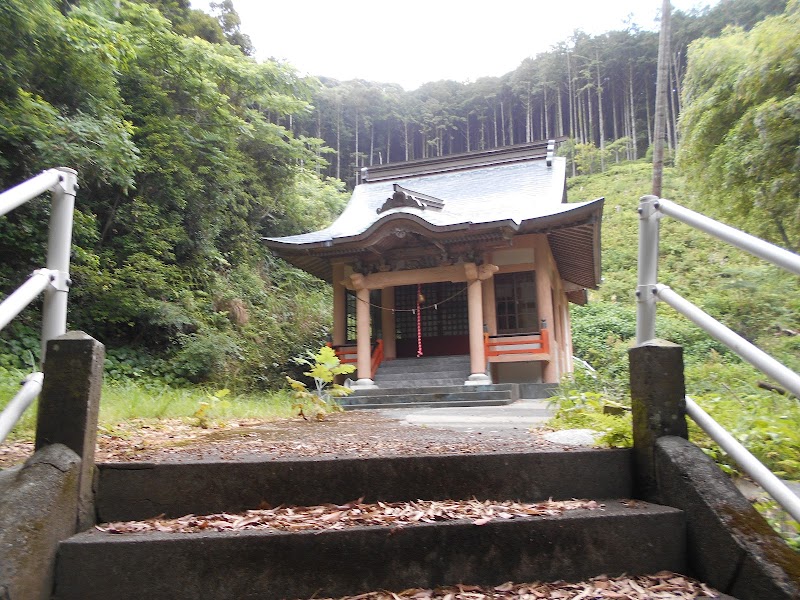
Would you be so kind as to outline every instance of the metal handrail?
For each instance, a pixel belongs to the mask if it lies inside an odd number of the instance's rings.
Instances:
[[[656,300],[661,300],[689,319],[742,358],[784,386],[795,396],[800,397],[800,375],[787,367],[734,332],[668,287],[657,282],[659,243],[659,222],[662,215],[668,215],[790,272],[800,275],[800,256],[678,205],[671,201],[649,195],[642,197],[638,211],[640,216],[639,235],[636,338],[638,345],[655,337]],[[800,521],[800,499],[778,478],[690,398],[686,396],[686,412],[728,455],[796,520]]]
[[[753,455],[726,430],[711,417],[691,398],[686,396],[686,412],[738,465],[788,512],[795,520],[800,522],[800,498],[794,493],[776,476]]]
[[[49,225],[46,267],[33,272],[29,279],[0,303],[0,331],[43,292],[41,352],[42,364],[45,359],[47,342],[65,333],[67,320],[67,299],[70,282],[69,270],[74,204],[77,187],[77,173],[72,169],[62,167],[48,170],[0,194],[0,217],[47,191],[51,191],[51,212]],[[8,404],[0,415],[0,443],[4,440],[41,390],[44,375],[37,371],[26,378],[21,389]]]
[[[41,391],[43,383],[44,376],[42,372],[34,372],[26,377],[22,383],[22,387],[19,391],[0,414],[0,443],[4,440],[14,427],[24,413]]]

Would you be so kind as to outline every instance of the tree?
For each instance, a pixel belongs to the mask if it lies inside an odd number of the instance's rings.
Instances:
[[[684,111],[681,121],[683,137],[679,161],[699,193],[703,207],[756,233],[796,250],[800,247],[800,144],[800,1],[792,0],[782,15],[770,17],[757,25],[749,32],[736,28],[727,29],[720,38],[699,40],[690,46],[688,68],[684,88]]]
[[[653,170],[652,187],[651,193],[657,197],[661,196],[662,188],[663,162],[667,115],[667,94],[670,48],[670,16],[671,8],[669,0],[662,0],[661,29],[659,39],[658,64],[654,129]]]

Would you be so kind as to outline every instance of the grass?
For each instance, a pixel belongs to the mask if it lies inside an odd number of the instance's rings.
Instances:
[[[179,419],[200,427],[207,426],[215,421],[246,419],[272,420],[294,416],[297,412],[291,407],[294,402],[288,391],[269,392],[245,394],[225,394],[218,390],[199,386],[174,388],[162,383],[135,381],[117,382],[104,383],[100,407],[99,424],[101,428],[112,429],[119,424],[134,420],[143,423],[165,419]],[[25,374],[19,370],[0,370],[0,409],[4,408],[7,403],[19,389],[19,383]],[[27,441],[33,439],[35,431],[36,408],[35,403],[25,413],[7,439],[11,441]]]

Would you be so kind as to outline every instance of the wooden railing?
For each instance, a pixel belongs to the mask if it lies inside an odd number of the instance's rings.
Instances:
[[[371,360],[371,375],[373,379],[378,369],[384,358],[384,347],[382,339],[378,339],[373,350]]]
[[[487,362],[512,362],[546,360],[550,360],[550,343],[548,330],[544,328],[538,334],[519,334],[490,336],[489,334],[484,334],[484,346]]]
[[[357,365],[357,346],[354,344],[333,346],[337,356],[340,360],[340,364],[352,364]],[[372,347],[371,362],[371,376],[373,378],[384,358],[384,347],[383,340],[379,339]]]

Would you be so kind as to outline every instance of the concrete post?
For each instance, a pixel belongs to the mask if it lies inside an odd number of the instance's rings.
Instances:
[[[36,451],[57,442],[64,445],[81,457],[78,505],[77,530],[82,531],[95,524],[93,489],[94,459],[105,350],[104,345],[83,332],[68,332],[48,342],[47,357],[44,367],[44,383],[39,399],[35,447]]]
[[[667,341],[654,339],[639,345],[629,350],[630,373],[630,383],[632,406],[634,453],[639,497],[643,499],[655,499],[657,492],[655,461],[655,445],[658,438],[665,436],[676,436],[689,439],[686,421],[685,390],[682,347]]]

